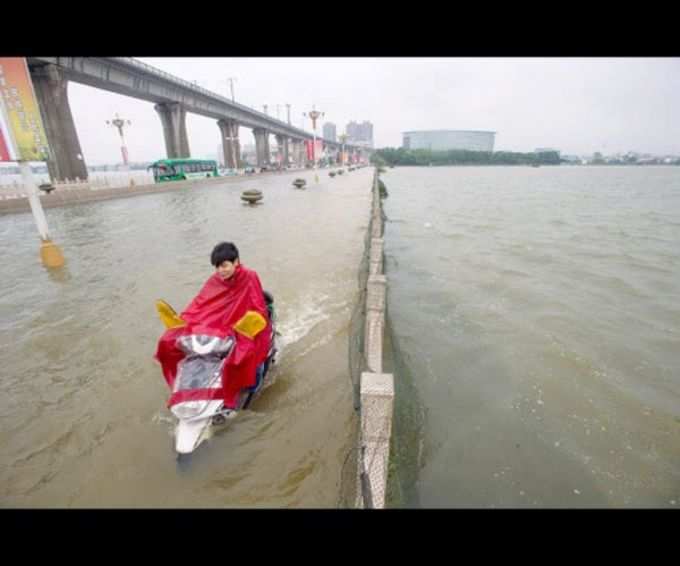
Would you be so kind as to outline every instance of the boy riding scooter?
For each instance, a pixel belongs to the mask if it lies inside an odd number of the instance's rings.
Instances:
[[[163,374],[172,392],[167,405],[180,420],[180,424],[205,420],[208,409],[228,413],[246,407],[255,392],[260,389],[266,372],[274,357],[273,300],[268,293],[263,292],[257,273],[241,265],[238,250],[232,242],[222,242],[213,249],[210,260],[216,271],[204,284],[199,293],[178,317],[166,303],[158,302],[159,313],[167,329],[158,342],[156,359],[161,363]]]

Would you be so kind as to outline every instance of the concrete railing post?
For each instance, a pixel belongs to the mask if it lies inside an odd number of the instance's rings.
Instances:
[[[377,180],[377,174],[376,176],[376,180],[374,184],[373,191],[371,226],[371,238],[381,238],[383,230],[382,219],[382,211]]]
[[[384,239],[379,237],[375,237],[371,239],[371,249],[369,259],[370,266],[369,271],[369,276],[382,274],[383,270],[383,261]]]
[[[370,494],[370,501],[373,508],[384,508],[389,464],[389,455],[394,399],[394,382],[392,374],[363,372],[361,376],[360,392],[361,404],[361,439],[359,463],[360,469],[359,482],[364,485],[368,483],[368,490]],[[366,474],[368,481],[361,482],[361,474]]]
[[[367,287],[366,306],[365,350],[365,355],[369,369],[374,372],[378,373],[382,373],[382,356],[383,334],[385,315],[386,287],[386,279],[384,275],[371,275],[368,279]]]

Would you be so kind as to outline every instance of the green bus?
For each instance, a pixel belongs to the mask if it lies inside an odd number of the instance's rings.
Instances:
[[[219,176],[217,166],[217,162],[213,160],[205,160],[186,158],[177,158],[173,159],[164,159],[158,160],[147,167],[153,171],[154,179],[156,183],[168,181],[183,180],[200,178],[215,177]]]

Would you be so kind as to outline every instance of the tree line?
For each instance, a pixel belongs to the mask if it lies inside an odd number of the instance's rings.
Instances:
[[[423,166],[454,165],[559,165],[561,161],[558,151],[524,153],[500,151],[496,152],[461,150],[452,150],[436,151],[424,149],[383,148],[373,152],[372,161],[378,165],[419,165]]]

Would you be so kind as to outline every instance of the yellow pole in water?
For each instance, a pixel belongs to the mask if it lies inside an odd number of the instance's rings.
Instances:
[[[19,164],[23,181],[28,194],[28,198],[31,209],[41,240],[40,255],[42,263],[45,267],[52,268],[58,268],[63,266],[65,262],[63,254],[59,246],[52,242],[49,236],[47,222],[37,191],[38,190],[36,185],[28,162],[20,160]]]

